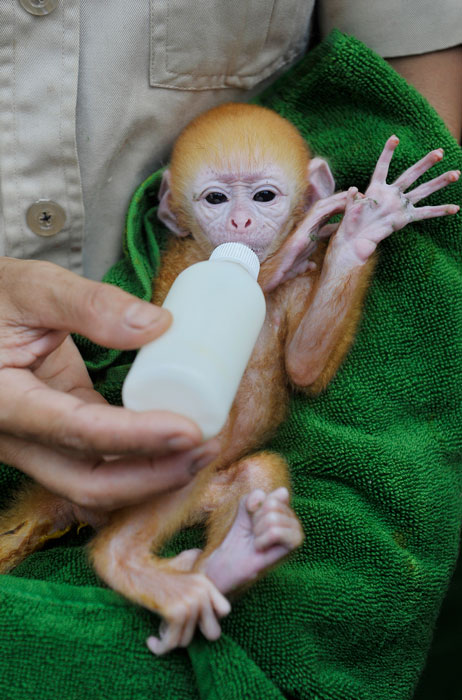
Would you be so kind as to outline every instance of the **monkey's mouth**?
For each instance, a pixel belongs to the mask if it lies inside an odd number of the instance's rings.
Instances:
[[[249,246],[252,251],[256,254],[260,261],[260,262],[264,259],[265,255],[266,249],[261,248],[254,246]]]
[[[267,246],[259,246],[254,244],[249,241],[245,240],[241,237],[234,238],[230,238],[229,242],[236,242],[241,243],[245,245],[253,251],[257,256],[261,262],[266,256]]]
[[[261,263],[267,256],[273,240],[273,237],[260,236],[259,240],[255,240],[255,235],[241,235],[231,234],[231,232],[226,232],[225,235],[218,235],[211,237],[211,241],[214,246],[218,246],[222,243],[229,242],[234,242],[243,244],[250,248],[257,256]]]

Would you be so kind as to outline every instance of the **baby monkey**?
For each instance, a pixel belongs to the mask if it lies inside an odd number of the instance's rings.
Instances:
[[[190,264],[206,259],[217,245],[233,240],[253,248],[261,263],[260,284],[266,296],[267,316],[220,439],[221,455],[187,485],[175,491],[111,513],[89,545],[91,558],[98,575],[117,592],[163,617],[158,638],[150,637],[147,646],[157,655],[189,644],[198,626],[209,641],[220,637],[220,619],[231,611],[227,596],[255,580],[303,542],[302,528],[289,502],[289,474],[283,456],[260,449],[286,416],[291,386],[314,395],[324,389],[335,373],[352,343],[374,263],[376,244],[409,222],[456,213],[460,207],[452,205],[414,207],[420,200],[459,178],[459,171],[450,171],[411,190],[413,183],[443,156],[442,149],[432,151],[400,176],[392,185],[386,182],[389,165],[399,139],[392,135],[387,141],[364,195],[355,188],[334,195],[334,181],[327,162],[313,157],[297,129],[274,112],[254,105],[229,104],[213,109],[194,120],[179,136],[160,189],[159,217],[173,234],[154,287],[153,302],[160,305],[177,275]],[[35,486],[24,490],[0,522],[0,570],[5,572],[50,537],[57,536],[75,521],[76,508],[61,498]],[[188,550],[173,558],[161,558],[155,554],[178,529],[200,523],[207,525],[205,549]],[[326,224],[333,214],[345,213],[338,226]]]

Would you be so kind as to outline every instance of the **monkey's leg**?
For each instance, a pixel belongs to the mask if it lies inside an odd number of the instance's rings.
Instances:
[[[190,571],[201,550],[190,550],[172,559],[162,559],[153,555],[171,535],[185,526],[194,524],[203,518],[199,502],[199,485],[203,482],[199,480],[180,490],[152,499],[148,503],[128,508],[113,514],[111,523],[97,534],[90,547],[92,561],[99,576],[111,587],[132,601],[160,614],[164,619],[168,634],[159,653],[164,653],[178,646],[186,646],[190,641],[197,625],[208,639],[217,639],[221,632],[218,619],[230,612],[230,604],[204,574]]]
[[[215,507],[209,518],[207,544],[193,569],[204,572],[222,593],[228,593],[252,581],[302,543],[303,537],[302,529],[297,517],[289,505],[289,481],[286,462],[279,454],[263,452],[241,460],[226,472],[218,473],[210,486],[210,491],[215,501]]]
[[[209,583],[213,582],[222,593],[227,593],[251,582],[301,543],[303,537],[300,523],[287,503],[289,499],[287,465],[282,457],[273,453],[263,452],[240,460],[225,470],[216,473],[195,492],[200,498],[200,511],[209,513],[207,539],[207,544],[203,552],[186,552],[179,556],[186,557],[194,572],[205,574]],[[150,650],[157,655],[164,654],[177,646],[180,633],[182,641],[181,646],[186,646],[191,641],[196,625],[191,621],[179,630],[177,622],[171,622],[166,618],[159,631],[159,638],[151,637],[147,640]],[[219,634],[208,638],[214,640]]]
[[[54,495],[37,484],[27,484],[15,497],[13,504],[4,512],[0,514],[0,573],[6,573],[23,561],[27,556],[42,546],[48,539],[57,538],[67,532],[76,520],[72,505],[60,496]]]

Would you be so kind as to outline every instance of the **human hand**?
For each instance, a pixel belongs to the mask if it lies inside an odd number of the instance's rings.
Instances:
[[[345,261],[353,265],[363,264],[369,259],[379,242],[395,231],[399,230],[411,222],[453,214],[459,212],[459,206],[451,204],[444,205],[415,207],[414,205],[426,197],[459,179],[460,171],[456,170],[449,171],[403,194],[423,174],[443,158],[443,149],[438,149],[429,153],[399,176],[395,182],[389,185],[386,182],[389,166],[394,152],[400,140],[395,136],[391,136],[387,141],[377,163],[370,183],[364,195],[359,194],[357,188],[351,187],[348,192],[345,213],[334,239],[336,249],[341,250]]]
[[[136,413],[120,407],[109,406],[103,397],[94,390],[83,361],[69,334],[77,331],[99,344],[121,349],[134,349],[159,336],[170,325],[170,314],[109,285],[89,281],[50,263],[0,258],[0,282],[2,289],[0,300],[0,459],[27,473],[48,489],[83,507],[109,510],[143,500],[153,494],[182,486],[192,478],[193,473],[214,457],[218,447],[214,441],[201,445],[201,434],[197,426],[186,418],[165,412]]]

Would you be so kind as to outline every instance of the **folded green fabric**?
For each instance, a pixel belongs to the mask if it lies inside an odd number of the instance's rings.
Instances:
[[[295,395],[290,416],[270,445],[290,460],[295,507],[303,522],[307,538],[302,548],[234,603],[231,615],[223,622],[223,638],[212,644],[198,636],[189,648],[156,659],[145,647],[145,637],[156,631],[158,619],[102,586],[87,564],[83,545],[89,533],[71,534],[32,556],[10,575],[0,578],[0,697],[11,700],[153,698],[227,700],[293,698],[316,700],[399,700],[411,697],[425,662],[435,622],[456,562],[462,511],[462,427],[462,274],[461,215],[412,224],[380,245],[379,262],[355,345],[327,393],[314,400]],[[340,190],[354,184],[364,191],[385,140],[394,132],[401,140],[390,169],[392,179],[434,147],[445,148],[445,160],[433,168],[431,176],[462,165],[462,152],[429,104],[381,59],[356,40],[335,32],[259,99],[293,121],[306,137],[314,153],[328,157]],[[156,173],[138,188],[128,214],[124,259],[109,272],[106,280],[148,300],[165,235],[156,220],[156,194],[160,175]],[[79,343],[99,389],[113,402],[120,402],[120,384],[133,354],[98,348],[82,338]],[[461,202],[462,182],[429,197],[429,203]],[[6,502],[20,477],[6,466],[0,473],[2,496]],[[198,541],[201,533],[187,532],[177,537],[170,547],[173,552]]]

